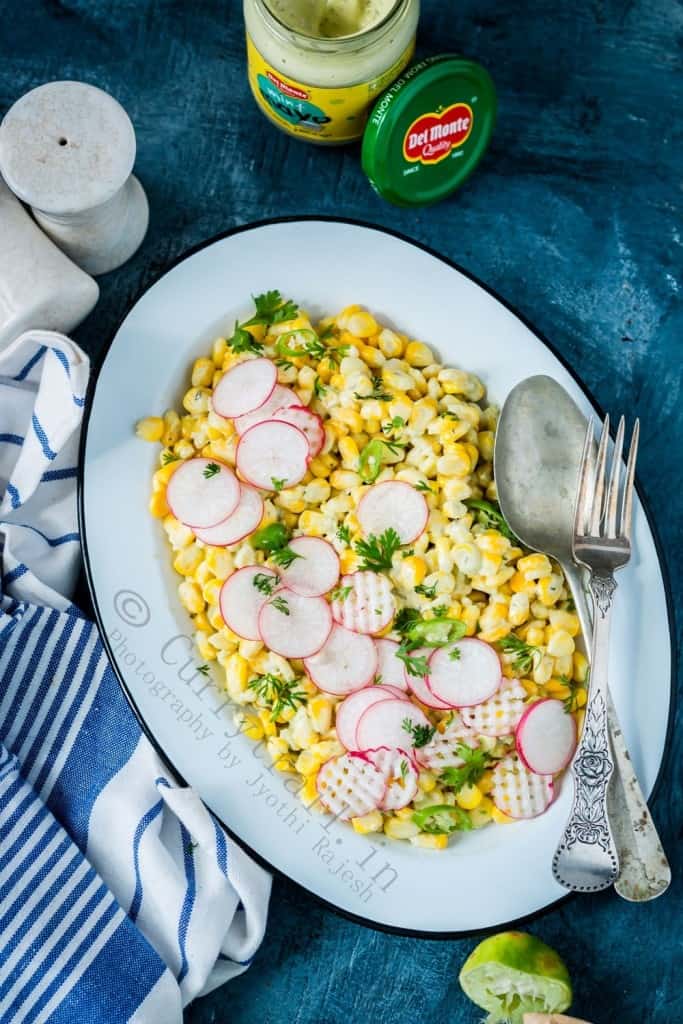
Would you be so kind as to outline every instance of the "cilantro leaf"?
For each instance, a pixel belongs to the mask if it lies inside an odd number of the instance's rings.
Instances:
[[[220,469],[219,465],[213,462],[209,462],[205,467],[203,471],[203,475],[205,479],[210,479],[219,473]]]
[[[477,783],[492,762],[488,753],[482,747],[470,748],[467,744],[458,743],[455,749],[456,754],[463,760],[463,765],[459,767],[452,766],[444,769],[440,777],[442,782],[457,792],[467,785],[473,785]]]
[[[263,703],[271,707],[271,720],[275,720],[286,707],[294,710],[306,701],[306,694],[297,688],[298,680],[287,682],[273,674],[266,673],[253,678],[248,682],[248,687],[254,691]]]
[[[522,675],[527,675],[534,665],[536,657],[540,654],[539,648],[526,643],[514,634],[512,632],[498,642],[499,647],[506,653],[510,653],[515,655],[512,663],[514,670],[518,672]]]
[[[251,334],[236,322],[233,335],[228,341],[228,345],[234,353],[238,353],[251,352],[257,354],[261,353],[264,347],[262,343],[253,338]]]
[[[431,741],[435,733],[435,727],[428,725],[423,725],[415,723],[407,716],[401,723],[402,727],[411,737],[415,748],[421,748]]]
[[[392,569],[392,556],[401,546],[400,536],[391,526],[379,536],[371,535],[365,540],[358,541],[354,546],[356,551],[363,560],[360,564],[360,570],[379,572]]]

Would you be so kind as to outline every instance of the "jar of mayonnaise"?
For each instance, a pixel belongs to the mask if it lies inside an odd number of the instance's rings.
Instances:
[[[371,109],[376,99],[401,73],[413,56],[419,11],[419,0],[244,0],[247,41],[249,82],[256,101],[264,114],[282,130],[304,140],[330,145],[348,143],[361,138]]]

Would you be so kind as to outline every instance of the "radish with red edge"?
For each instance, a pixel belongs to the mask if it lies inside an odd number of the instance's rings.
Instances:
[[[378,653],[378,674],[382,685],[390,686],[402,691],[407,691],[409,687],[405,677],[404,664],[396,655],[400,645],[395,641],[383,638],[376,638],[375,643]]]
[[[240,499],[240,485],[235,475],[229,467],[213,459],[193,458],[186,461],[175,470],[167,485],[166,500],[174,517],[192,529],[212,527],[222,522],[236,510]]]
[[[376,702],[361,715],[356,732],[359,750],[368,750],[383,746],[412,750],[414,746],[414,728],[431,729],[430,723],[422,711],[409,701],[396,699]]]
[[[307,472],[309,448],[307,438],[299,429],[282,421],[266,420],[250,428],[239,440],[236,453],[236,466],[242,477],[254,486],[271,491],[293,486],[301,481]]]
[[[320,650],[326,642],[332,627],[332,619],[328,604],[322,597],[303,597],[284,587],[274,592],[261,607],[258,619],[258,625],[260,636],[264,643],[271,651],[284,657],[302,659],[311,656]]]
[[[216,526],[195,530],[195,536],[207,546],[229,546],[237,543],[254,531],[259,525],[263,517],[264,511],[263,501],[259,493],[251,487],[243,483],[240,488],[241,492],[240,499],[235,511],[222,522]]]
[[[221,614],[229,629],[246,640],[261,640],[258,624],[259,613],[268,596],[254,585],[254,580],[257,574],[272,578],[274,582],[278,581],[277,573],[263,566],[247,566],[236,571],[225,581],[220,592],[219,603]]]
[[[305,406],[294,405],[273,411],[272,419],[290,423],[298,428],[306,435],[309,445],[309,457],[313,458],[320,453],[324,445],[325,437],[323,422],[320,416]]]
[[[324,808],[340,820],[347,821],[356,817],[361,817],[377,808],[382,801],[387,788],[384,776],[366,757],[357,753],[348,753],[331,759],[320,767],[316,780],[316,784],[320,800]]]
[[[251,427],[266,420],[274,418],[274,413],[289,407],[300,404],[300,398],[291,390],[277,383],[269,398],[258,408],[234,420],[235,429],[239,435],[244,434]]]
[[[521,762],[532,772],[543,775],[554,775],[565,769],[572,759],[577,743],[577,732],[576,723],[572,715],[566,711],[563,702],[557,699],[545,698],[529,706],[521,717],[515,733],[516,746]]]
[[[386,792],[380,804],[380,808],[385,811],[395,811],[407,806],[416,796],[418,789],[418,771],[409,754],[405,750],[382,747],[375,750],[369,750],[365,752],[366,756],[384,776],[386,784]]]
[[[451,710],[453,706],[441,700],[433,694],[428,684],[428,676],[413,675],[409,673],[406,666],[404,672],[404,677],[407,687],[420,702],[426,706],[432,708],[439,710]],[[410,658],[422,657],[429,659],[433,652],[432,648],[423,647],[410,652]]]
[[[370,637],[355,633],[335,624],[325,644],[317,654],[306,659],[305,666],[307,673],[318,688],[328,693],[341,696],[361,689],[373,681],[377,668],[377,653],[374,643]]]
[[[497,737],[512,734],[525,711],[527,695],[525,690],[517,680],[505,679],[496,695],[475,706],[463,708],[461,712],[463,720],[468,727],[479,734],[491,737]]]
[[[386,481],[370,487],[360,500],[357,511],[357,517],[362,530],[366,537],[370,535],[379,536],[388,529],[395,530],[403,544],[412,543],[421,535],[426,527],[429,515],[429,509],[424,496],[411,485],[400,481]]]
[[[373,704],[382,700],[395,699],[397,691],[392,688],[379,685],[374,685],[353,692],[337,706],[336,711],[335,725],[338,739],[347,750],[359,750],[356,735],[357,725],[362,714]]]
[[[212,399],[213,410],[219,415],[228,418],[235,418],[260,408],[270,398],[277,384],[277,368],[271,360],[266,358],[257,358],[243,361],[230,368],[220,379],[213,392]]]
[[[429,742],[415,751],[415,755],[420,764],[431,770],[439,771],[449,767],[461,767],[465,762],[458,750],[462,744],[474,750],[479,744],[478,738],[463,723],[459,715],[454,712],[454,718],[445,729],[443,733],[437,731]]]
[[[358,633],[373,634],[380,632],[388,626],[395,614],[395,606],[391,583],[385,575],[369,571],[360,571],[342,577],[339,589],[340,593],[332,602],[332,613],[335,620],[346,628]]]
[[[322,596],[334,588],[339,578],[340,568],[339,557],[331,544],[323,539],[305,536],[299,536],[289,542],[288,548],[299,556],[288,567],[281,569],[282,582],[290,589],[303,596],[313,597]]]
[[[500,662],[497,654],[491,645],[475,638],[465,638],[452,645],[434,651],[429,662],[429,673],[427,684],[432,693],[440,700],[455,708],[467,707],[481,703],[495,694],[502,683],[502,672]],[[454,657],[455,650],[459,653]]]
[[[528,819],[536,817],[543,813],[554,800],[555,793],[552,775],[541,775],[528,771],[515,753],[497,763],[493,771],[493,784],[491,795],[496,807],[510,818],[519,819]]]

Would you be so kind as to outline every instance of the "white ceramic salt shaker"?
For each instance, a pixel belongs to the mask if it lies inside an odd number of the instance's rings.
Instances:
[[[0,350],[25,331],[31,329],[46,329],[68,334],[86,317],[98,300],[99,290],[97,283],[77,266],[44,235],[24,208],[0,178]]]
[[[132,174],[136,151],[135,133],[131,121],[123,108],[113,97],[96,87],[75,81],[58,81],[41,86],[27,93],[11,107],[0,125],[0,172],[13,192],[31,207],[36,220],[46,234],[76,263],[90,274],[103,274],[121,265],[137,250],[146,233],[149,217],[148,202],[142,186]]]

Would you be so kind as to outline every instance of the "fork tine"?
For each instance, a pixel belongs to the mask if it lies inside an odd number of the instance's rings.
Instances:
[[[634,481],[639,439],[639,419],[636,419],[634,426],[628,458],[623,504],[620,527],[620,536],[630,540],[631,532]]]
[[[592,415],[588,422],[579,469],[577,495],[574,519],[574,536],[585,536],[592,489],[591,483],[593,474],[593,459],[594,421]]]
[[[603,499],[605,491],[605,484],[607,449],[610,421],[606,414],[599,444],[597,459],[590,526],[589,527],[590,534],[595,537],[600,536],[600,528],[603,512]]]
[[[606,534],[608,538],[616,538],[617,518],[619,491],[619,482],[621,470],[625,423],[623,414],[619,421],[613,453],[613,458],[605,505],[605,522]]]

